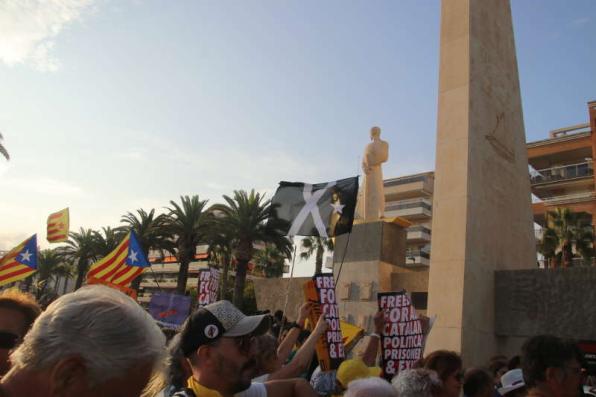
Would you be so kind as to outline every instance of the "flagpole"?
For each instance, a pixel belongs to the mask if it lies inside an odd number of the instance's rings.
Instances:
[[[337,287],[343,265],[344,261],[347,251],[348,248],[351,235],[351,232],[349,232],[347,238],[346,243],[342,257],[336,279],[335,278],[335,283],[336,287]]]
[[[291,283],[293,279],[293,275],[294,267],[296,256],[297,247],[293,237],[292,238],[293,243],[294,247],[294,250],[291,268],[290,275],[288,283],[288,286],[286,290],[286,294],[285,301],[283,309],[282,317],[282,321],[280,329],[278,336],[278,342],[283,332],[283,328],[285,325],[285,321],[287,317],[286,315],[286,311],[289,299],[289,294],[291,286]]]

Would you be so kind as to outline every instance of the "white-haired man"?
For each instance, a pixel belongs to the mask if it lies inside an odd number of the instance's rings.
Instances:
[[[30,396],[43,397],[72,397],[77,396],[96,397],[119,397],[138,396],[146,384],[156,364],[160,361],[164,351],[165,337],[153,320],[135,301],[118,291],[102,286],[89,286],[61,297],[51,304],[37,319],[19,347],[11,354],[12,368],[0,382],[0,397]]]

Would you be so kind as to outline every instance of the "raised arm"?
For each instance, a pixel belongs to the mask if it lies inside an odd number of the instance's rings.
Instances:
[[[269,379],[286,379],[296,377],[307,370],[313,356],[318,339],[324,334],[328,326],[328,324],[323,315],[321,315],[318,320],[315,328],[290,362],[273,373],[269,375]]]
[[[365,349],[361,354],[361,358],[364,363],[368,366],[376,366],[376,361],[377,355],[384,324],[384,316],[383,311],[378,311],[374,317],[374,333],[370,335],[368,343]]]
[[[291,328],[284,339],[280,343],[277,350],[278,362],[281,367],[286,362],[289,355],[299,336],[301,331],[304,327],[306,319],[312,307],[312,303],[307,302],[300,306],[296,323],[301,328],[295,327]],[[280,333],[284,331],[281,329]]]

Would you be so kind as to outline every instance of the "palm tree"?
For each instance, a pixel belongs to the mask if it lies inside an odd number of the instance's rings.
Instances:
[[[208,211],[213,214],[214,218],[208,233],[207,242],[209,246],[208,251],[209,257],[215,261],[222,270],[221,275],[221,284],[218,293],[219,299],[226,299],[228,292],[228,281],[229,269],[232,258],[232,245],[233,245],[230,231],[226,229],[224,224],[218,221],[218,213],[211,207]]]
[[[120,227],[112,228],[108,226],[102,228],[101,232],[95,232],[96,246],[95,251],[99,256],[103,257],[114,251],[117,247],[122,241],[125,236],[126,231]]]
[[[283,253],[278,250],[275,246],[268,244],[262,249],[256,250],[254,257],[254,262],[256,266],[262,270],[264,276],[268,278],[278,277],[282,277],[284,265],[287,258]]]
[[[3,139],[3,137],[1,133],[0,134],[0,154],[1,154],[7,159],[5,160],[9,160],[10,158],[9,154],[7,150],[3,144],[1,142]]]
[[[557,208],[553,211],[548,211],[546,215],[546,227],[544,231],[542,239],[539,245],[540,252],[544,255],[548,262],[554,262],[555,266],[560,265],[567,267],[571,266],[574,253],[581,255],[585,261],[590,261],[593,255],[593,230],[589,215],[582,212],[574,212],[566,208]]]
[[[46,291],[48,284],[52,281],[58,282],[57,275],[57,271],[63,260],[55,250],[47,249],[39,252],[38,261],[38,265],[36,275],[37,279],[36,286],[36,299],[39,301]]]
[[[166,251],[175,255],[175,245],[168,231],[167,224],[167,216],[163,214],[155,216],[155,209],[152,209],[148,212],[143,209],[138,209],[136,214],[129,212],[121,217],[121,222],[126,224],[126,228],[132,231],[136,234],[137,240],[147,258],[151,248],[161,252]],[[140,275],[132,281],[131,288],[138,290],[141,282],[142,276]]]
[[[174,237],[177,250],[177,255],[180,265],[177,283],[177,293],[184,294],[186,290],[189,263],[195,258],[196,250],[196,246],[205,239],[211,214],[204,210],[207,200],[200,201],[198,194],[191,197],[187,196],[180,196],[180,205],[171,200],[168,214],[167,225],[169,231]]]
[[[322,272],[323,257],[325,250],[329,251],[333,251],[334,247],[333,239],[329,238],[323,238],[319,236],[314,236],[310,237],[306,237],[301,240],[301,243],[303,251],[300,255],[302,259],[308,260],[315,253],[315,270],[314,275]]]
[[[233,199],[225,194],[223,197],[227,204],[213,206],[214,210],[220,211],[224,215],[219,220],[229,232],[233,247],[233,251],[237,261],[233,301],[236,306],[241,305],[248,264],[254,255],[254,247],[256,243],[272,244],[289,258],[292,251],[292,242],[279,231],[280,224],[278,220],[267,222],[271,209],[271,201],[264,199],[264,195],[251,190],[250,194],[243,190],[234,191]]]
[[[77,279],[75,285],[75,290],[81,287],[89,266],[90,262],[98,258],[97,245],[97,232],[91,229],[80,228],[79,232],[69,232],[69,238],[66,242],[66,246],[60,248],[60,253],[64,259],[68,260],[76,266]]]
[[[55,291],[58,295],[59,280],[63,280],[62,290],[62,294],[66,293],[68,286],[68,280],[74,275],[75,271],[71,263],[62,262],[59,263],[54,272],[56,277]]]

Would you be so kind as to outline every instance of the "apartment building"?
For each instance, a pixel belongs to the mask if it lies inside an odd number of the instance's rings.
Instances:
[[[551,131],[547,139],[527,143],[528,155],[528,161],[531,168],[530,175],[532,192],[535,197],[533,208],[534,219],[537,224],[544,227],[546,212],[558,207],[568,208],[575,212],[585,212],[593,216],[596,211],[595,179],[593,163],[596,150],[596,100],[588,103],[589,122]]]
[[[432,208],[434,181],[434,171],[416,174],[384,180],[385,200],[385,218],[401,217],[412,223],[407,232],[406,266],[411,267],[427,266],[430,264],[431,242]]]

